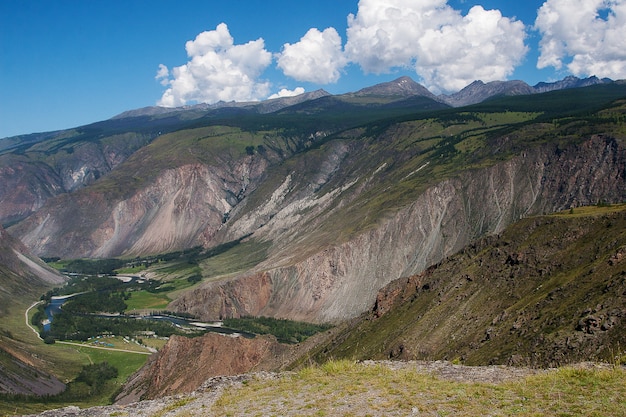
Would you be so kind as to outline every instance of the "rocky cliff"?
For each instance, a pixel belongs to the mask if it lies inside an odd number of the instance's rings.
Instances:
[[[626,150],[612,137],[594,136],[579,144],[563,148],[551,146],[539,148],[492,167],[465,172],[463,176],[447,180],[429,188],[412,203],[382,220],[370,229],[341,244],[330,246],[310,256],[287,265],[223,282],[211,283],[184,295],[171,304],[172,308],[197,314],[206,320],[235,315],[266,315],[316,321],[335,321],[352,317],[367,309],[373,302],[378,289],[395,279],[417,273],[457,251],[481,235],[500,232],[510,223],[526,216],[594,203],[609,198],[619,202],[626,197]],[[315,219],[297,217],[291,224],[307,223]],[[307,200],[303,198],[300,202],[304,206]]]
[[[616,207],[579,208],[561,214],[526,218],[509,227],[497,236],[490,236],[477,241],[419,274],[392,282],[378,293],[373,308],[358,319],[346,325],[333,341],[318,348],[317,359],[344,357],[360,359],[382,358],[459,360],[469,364],[504,364],[548,367],[590,360],[619,362],[625,337],[626,304],[623,299],[626,292],[625,236],[626,212],[622,206]]]
[[[178,336],[173,336],[159,353],[151,357],[146,365],[129,379],[123,390],[116,398],[116,404],[126,404],[140,399],[157,398],[169,395],[192,392],[208,379],[214,376],[236,375],[251,372],[278,369],[284,361],[284,355],[288,355],[290,346],[277,343],[274,337],[267,336],[251,339],[221,335],[216,333],[207,333],[206,335],[192,339]]]
[[[230,155],[221,155],[210,163],[201,163],[202,157],[193,156],[173,166],[167,161],[152,161],[151,147],[140,151],[125,162],[126,174],[109,177],[92,187],[59,196],[39,211],[12,229],[35,253],[70,258],[86,256],[99,257],[161,253],[206,244],[222,226],[225,217],[252,187],[263,173],[272,155],[266,157],[246,155],[234,158]],[[158,139],[167,143],[167,137]],[[173,156],[167,150],[165,157]]]
[[[255,176],[257,167],[245,160],[234,165],[233,171],[200,165],[188,165],[162,172],[153,183],[126,199],[117,200],[108,199],[107,195],[84,192],[61,197],[50,212],[37,213],[29,219],[29,224],[37,224],[35,228],[21,235],[21,240],[38,253],[52,253],[62,257],[74,257],[84,254],[94,257],[105,257],[168,252],[207,243],[222,225],[224,216],[237,202],[237,195],[242,192],[250,175]],[[68,225],[68,215],[77,221]],[[62,237],[63,244],[59,245],[58,237]]]
[[[25,145],[16,152],[0,154],[0,224],[11,224],[24,218],[40,209],[49,198],[76,190],[90,184],[109,173],[135,151],[152,140],[150,135],[131,132],[116,134],[104,137],[96,132],[86,133],[90,129],[72,131],[64,131],[51,135],[41,135],[47,138],[41,142]]]

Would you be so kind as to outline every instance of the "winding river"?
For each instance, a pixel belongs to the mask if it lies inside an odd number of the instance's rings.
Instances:
[[[180,328],[191,329],[237,336],[242,336],[248,338],[255,338],[256,334],[241,331],[224,327],[219,323],[206,323],[195,320],[191,320],[165,315],[152,314],[146,315],[125,315],[123,316],[115,315],[93,314],[94,317],[109,318],[116,318],[120,317],[129,318],[140,320],[167,321]],[[71,295],[61,296],[54,296],[44,310],[47,318],[43,325],[44,331],[49,331],[54,315],[60,312],[63,304],[70,298],[84,293],[76,293]]]

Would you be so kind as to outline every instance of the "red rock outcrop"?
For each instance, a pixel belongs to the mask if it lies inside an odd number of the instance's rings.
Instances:
[[[143,399],[156,398],[168,395],[190,392],[196,389],[206,380],[214,376],[235,375],[254,371],[273,370],[279,367],[289,354],[291,346],[278,343],[273,336],[259,336],[252,339],[227,336],[215,333],[208,333],[203,336],[195,338],[172,336],[159,353],[152,356],[148,363],[130,378],[123,391],[116,399],[117,403],[124,404]]]

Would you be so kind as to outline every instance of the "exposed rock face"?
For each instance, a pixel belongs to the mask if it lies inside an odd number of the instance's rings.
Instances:
[[[581,144],[564,149],[546,148],[538,149],[489,168],[469,172],[465,176],[445,181],[427,190],[413,203],[381,222],[374,228],[345,243],[323,250],[295,263],[224,282],[210,283],[193,292],[185,294],[171,304],[171,308],[196,314],[205,319],[218,319],[224,316],[265,315],[315,321],[334,321],[352,317],[368,309],[375,300],[378,289],[398,278],[415,274],[460,249],[479,236],[489,233],[499,233],[508,225],[524,216],[563,209],[584,204],[592,204],[609,195],[619,202],[626,197],[626,151],[610,138],[596,136]],[[298,222],[307,223],[305,219],[298,217]]]
[[[27,354],[0,346],[0,393],[17,394],[36,395],[40,396],[57,394],[61,392],[65,389],[65,385],[55,377],[45,373],[36,367],[40,365],[28,360]]]
[[[62,201],[50,207],[50,212],[38,212],[16,229],[23,242],[35,252],[70,258],[83,256],[100,257],[154,253],[161,253],[204,244],[222,227],[224,216],[239,202],[250,183],[261,175],[267,160],[249,157],[226,166],[188,165],[162,172],[152,184],[126,199],[116,200],[109,199],[106,193],[79,192],[61,197]]]
[[[0,222],[5,223],[11,223],[26,217],[40,208],[47,199],[64,191],[61,177],[45,164],[34,164],[22,161],[18,162],[12,156],[2,155],[0,159],[0,176],[2,180],[0,184],[0,194],[3,198],[0,202]]]
[[[15,239],[0,226],[0,317],[10,305],[11,301],[14,297],[26,294],[31,294],[35,295],[48,286],[55,284],[62,284],[66,279],[56,271],[49,267],[39,259],[31,254],[29,250],[20,242]]]
[[[191,392],[201,386],[203,382],[214,376],[234,375],[257,371],[276,369],[281,365],[282,356],[288,352],[290,346],[280,344],[271,336],[257,337],[253,339],[226,336],[215,333],[207,333],[206,335],[192,339],[178,336],[171,337],[167,344],[156,355],[152,356],[144,367],[130,378],[123,391],[116,398],[117,404],[126,404],[140,399],[157,398],[174,394]]]
[[[59,133],[48,139],[53,144],[35,145],[30,149],[36,153],[45,155],[37,159],[17,153],[8,153],[0,156],[0,223],[9,224],[22,219],[41,208],[49,198],[81,188],[92,183],[108,173],[126,159],[136,150],[150,141],[148,136],[132,133],[126,133],[84,142],[74,145],[72,141],[77,141],[85,135],[68,131]]]
[[[378,293],[372,310],[358,318],[330,343],[320,347],[318,359],[343,357],[359,359],[379,358],[412,359],[459,359],[468,364],[504,364],[549,367],[582,361],[597,360],[612,362],[626,340],[626,328],[622,325],[626,319],[626,271],[622,263],[616,261],[626,246],[626,210],[619,208],[613,212],[600,209],[589,215],[570,214],[539,216],[519,221],[497,236],[489,236],[479,240],[420,274],[392,282]]]

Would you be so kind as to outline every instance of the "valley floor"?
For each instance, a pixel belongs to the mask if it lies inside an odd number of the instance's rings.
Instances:
[[[297,372],[248,374],[230,377],[215,377],[205,382],[200,389],[191,394],[134,403],[124,406],[97,407],[81,410],[71,407],[39,414],[46,417],[69,416],[83,417],[118,416],[158,416],[162,417],[271,415],[290,416],[315,415],[342,416],[404,416],[408,415],[435,416],[516,415],[520,416],[551,415],[626,416],[626,369],[605,364],[586,363],[564,368],[545,370],[499,366],[470,367],[441,361],[433,362],[412,361],[406,362],[387,361],[375,362],[332,361],[318,367],[307,368]]]

